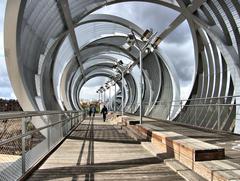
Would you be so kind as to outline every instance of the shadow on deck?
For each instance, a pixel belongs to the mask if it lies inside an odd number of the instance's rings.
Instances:
[[[94,180],[105,180],[103,179],[112,180],[161,180],[161,178],[165,180],[185,180],[164,165],[163,161],[153,156],[148,152],[136,141],[131,138],[117,126],[111,125],[108,123],[103,123],[99,117],[93,120],[85,120],[68,138],[42,165],[39,169],[35,171],[29,180]]]

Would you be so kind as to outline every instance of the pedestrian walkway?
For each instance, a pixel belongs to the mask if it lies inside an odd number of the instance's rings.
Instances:
[[[121,128],[115,125],[111,125],[107,122],[103,122],[100,116],[96,116],[95,120],[86,120],[72,132],[72,133],[56,151],[38,168],[28,180],[109,180],[160,180],[169,181],[184,180],[164,164],[163,161],[152,156],[152,154],[147,151],[137,142],[124,133]]]

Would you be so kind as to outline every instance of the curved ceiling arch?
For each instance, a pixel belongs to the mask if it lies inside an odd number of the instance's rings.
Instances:
[[[78,1],[70,0],[50,1],[46,3],[42,1],[34,0],[29,0],[25,1],[7,1],[7,8],[5,22],[5,50],[7,66],[11,81],[15,92],[22,107],[26,110],[35,110],[49,108],[56,102],[55,98],[51,98],[51,103],[48,103],[48,96],[52,94],[47,92],[42,85],[49,85],[56,84],[56,80],[50,83],[51,77],[43,84],[43,79],[48,77],[40,74],[46,72],[49,76],[52,72],[52,62],[55,61],[57,56],[56,50],[64,51],[60,46],[67,40],[66,59],[75,61],[84,77],[84,71],[82,65],[80,52],[85,46],[86,50],[93,50],[92,47],[97,46],[114,47],[114,43],[108,43],[103,41],[108,39],[100,39],[102,35],[113,35],[111,40],[115,40],[115,48],[121,47],[117,36],[109,31],[105,30],[94,38],[89,38],[86,43],[79,47],[76,33],[74,29],[85,25],[81,24],[81,20],[88,22],[94,23],[88,15],[98,9],[111,4],[130,2],[131,1],[113,0],[108,1],[102,0],[91,1],[87,0]],[[146,1],[141,0],[141,2],[148,2],[165,6],[175,10],[179,13],[178,17],[158,36],[163,40],[180,24],[187,19],[192,35],[195,54],[196,68],[195,78],[193,81],[193,86],[190,98],[195,98],[212,97],[215,95],[225,95],[232,96],[240,94],[240,69],[239,56],[240,44],[239,23],[238,21],[240,14],[237,10],[239,7],[239,3],[230,1],[207,1],[203,0],[181,1],[156,0]],[[166,99],[170,101],[175,100],[178,96],[178,79],[171,65],[166,63],[167,59],[163,58],[161,67],[163,80],[162,91],[158,101]],[[70,77],[78,76],[71,71],[77,71],[77,69],[72,69],[63,65],[64,69],[60,74],[64,75],[60,81],[66,82],[60,90],[64,88],[66,95],[70,93],[70,97],[58,95],[58,97],[66,102],[72,96],[74,107],[78,107],[76,103],[77,89],[71,90],[67,90],[73,82],[69,83]],[[240,132],[240,118],[238,109],[231,112],[235,117],[231,119],[228,114],[222,115],[224,122],[221,129],[231,131]],[[201,112],[205,119],[196,121],[196,125],[210,128],[215,128],[216,124],[210,114],[209,110],[205,112]],[[134,23],[128,22],[122,19],[118,19],[114,26],[118,28],[123,27],[122,35],[126,36],[130,29],[134,28]],[[186,107],[180,118],[177,115],[175,121],[187,123],[191,124],[190,116],[194,113]],[[107,18],[105,25],[100,23],[99,27],[111,24],[114,18],[109,16],[99,15],[95,23],[97,24]],[[165,56],[156,51],[155,54],[161,58],[155,58],[159,60]],[[232,97],[231,102],[239,103],[240,99]],[[149,80],[145,77],[150,87],[151,83],[154,79]],[[151,95],[151,89],[146,89],[148,95]],[[223,68],[228,72],[217,72]],[[99,71],[103,71],[107,66],[104,65]],[[67,107],[70,108],[73,106],[70,101]],[[70,46],[73,51],[69,53],[67,58],[67,51],[70,51]],[[186,104],[194,104],[190,99]],[[108,52],[113,53],[108,49],[104,49]],[[49,59],[49,64],[45,61]],[[171,113],[173,108],[169,108]],[[176,113],[183,110],[179,109]],[[122,26],[128,24],[125,28]]]

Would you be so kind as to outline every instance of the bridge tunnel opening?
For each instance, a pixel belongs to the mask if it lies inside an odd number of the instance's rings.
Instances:
[[[237,5],[230,2],[226,4],[224,1],[150,1],[87,1],[52,1],[47,5],[40,1],[29,0],[15,4],[8,1],[5,22],[5,39],[7,67],[15,93],[24,110],[66,110],[79,109],[78,101],[81,87],[86,77],[90,77],[95,74],[106,74],[116,77],[118,73],[113,69],[114,65],[122,59],[112,54],[123,56],[130,60],[124,65],[140,68],[139,62],[140,54],[134,43],[129,47],[125,46],[131,32],[136,35],[136,41],[141,47],[146,42],[141,38],[146,29],[152,29],[156,34],[160,43],[158,47],[153,48],[154,43],[148,46],[148,51],[144,51],[143,60],[143,78],[139,81],[139,76],[133,73],[134,69],[124,76],[125,82],[123,94],[126,98],[124,103],[125,111],[135,114],[139,113],[140,99],[144,104],[143,112],[145,116],[193,124],[192,119],[196,111],[196,105],[201,104],[207,105],[219,102],[226,104],[240,102],[235,97],[240,91],[238,81],[240,76],[238,64],[239,46],[239,34]],[[196,119],[194,125],[216,129],[217,110],[208,107],[198,109],[204,120]],[[238,109],[231,109],[227,106],[217,114],[225,118],[219,129],[234,130],[234,120],[239,120],[236,113]],[[139,94],[140,86],[143,90],[143,95]],[[46,13],[41,13],[42,9],[46,9]],[[11,16],[13,11],[16,16]],[[235,12],[234,17],[231,12]],[[216,101],[216,97],[221,100]]]
[[[108,77],[104,76],[96,76],[98,77],[94,77],[86,82],[82,87],[80,91],[79,98],[80,105],[82,109],[88,109],[92,103],[94,105],[98,108],[97,111],[101,110],[101,108],[102,108],[104,104],[108,109],[110,111],[119,110],[120,105],[120,101],[118,100],[122,97],[119,97],[120,91],[121,91],[119,86],[117,82],[114,81]]]

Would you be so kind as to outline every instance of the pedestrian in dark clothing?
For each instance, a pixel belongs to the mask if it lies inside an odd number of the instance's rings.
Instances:
[[[91,119],[92,111],[91,107],[90,106],[89,110],[88,114],[89,112],[89,116]]]
[[[90,106],[89,111],[89,117],[91,118],[93,115],[93,119],[95,117],[96,109],[97,108],[93,105],[94,106]]]
[[[105,105],[104,106],[101,111],[101,112],[103,115],[103,120],[105,123],[107,112],[108,114],[108,110]]]
[[[95,104],[92,108],[92,112],[94,118],[95,117],[96,109]]]

